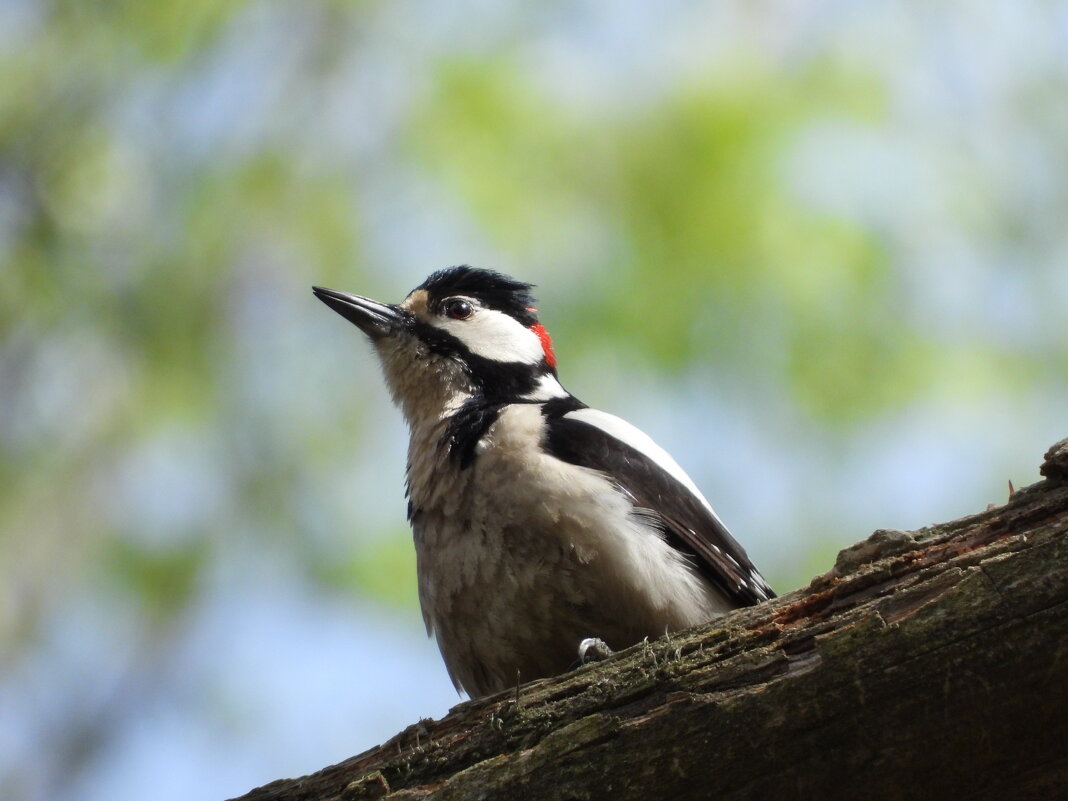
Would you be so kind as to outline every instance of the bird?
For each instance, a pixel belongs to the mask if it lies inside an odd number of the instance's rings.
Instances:
[[[587,406],[561,385],[552,339],[539,320],[531,285],[495,271],[463,265],[437,270],[396,305],[317,286],[314,296],[362,331],[374,346],[389,390],[408,425],[407,514],[413,533],[420,606],[428,634],[435,638],[454,687],[474,698],[509,690],[526,681],[565,673],[584,661],[708,621],[731,610],[771,599],[776,595],[689,476],[668,453],[638,428],[611,414]]]

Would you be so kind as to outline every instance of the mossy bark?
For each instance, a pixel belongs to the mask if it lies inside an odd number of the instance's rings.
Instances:
[[[833,569],[804,588],[757,607],[739,610],[704,627],[629,649],[606,661],[500,695],[461,704],[440,721],[423,720],[376,748],[302,779],[277,781],[243,796],[243,801],[317,801],[372,798],[409,799],[537,798],[542,799],[983,799],[1068,797],[1068,446],[1068,439],[1051,448],[1041,469],[1046,480],[1015,493],[1005,506],[915,532],[880,531],[841,553]]]

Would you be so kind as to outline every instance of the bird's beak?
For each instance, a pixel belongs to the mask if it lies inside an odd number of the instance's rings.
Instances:
[[[381,303],[368,298],[319,287],[313,287],[314,295],[329,307],[354,324],[372,339],[381,339],[398,331],[402,326],[406,317],[405,313],[396,306]]]

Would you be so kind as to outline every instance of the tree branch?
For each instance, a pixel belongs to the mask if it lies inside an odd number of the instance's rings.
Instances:
[[[633,647],[605,662],[521,686],[514,692],[459,704],[441,721],[423,720],[376,748],[302,779],[277,781],[245,795],[241,801],[320,801],[350,799],[590,798],[761,799],[1050,798],[1068,785],[1068,465],[1068,439],[1051,448],[1041,469],[1045,480],[1015,493],[1006,505],[916,532],[880,531],[841,553],[833,569],[804,588],[756,607],[736,611],[701,628]]]

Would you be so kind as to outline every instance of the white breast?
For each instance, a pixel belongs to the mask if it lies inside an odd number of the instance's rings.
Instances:
[[[637,639],[696,624],[732,607],[633,507],[629,499],[598,472],[566,463],[544,453],[540,447],[544,423],[539,405],[518,404],[506,407],[489,430],[462,492],[464,503],[446,516],[434,515],[422,533],[420,570],[426,569],[426,587],[421,593],[428,624],[440,633],[453,628],[444,617],[454,613],[465,594],[475,594],[482,611],[502,627],[566,628],[572,624],[551,619],[581,607],[598,611],[584,635],[619,641],[621,631],[643,631]],[[448,518],[465,521],[463,532],[450,525]],[[619,631],[597,631],[595,625],[618,627]],[[488,636],[488,630],[470,636]]]

